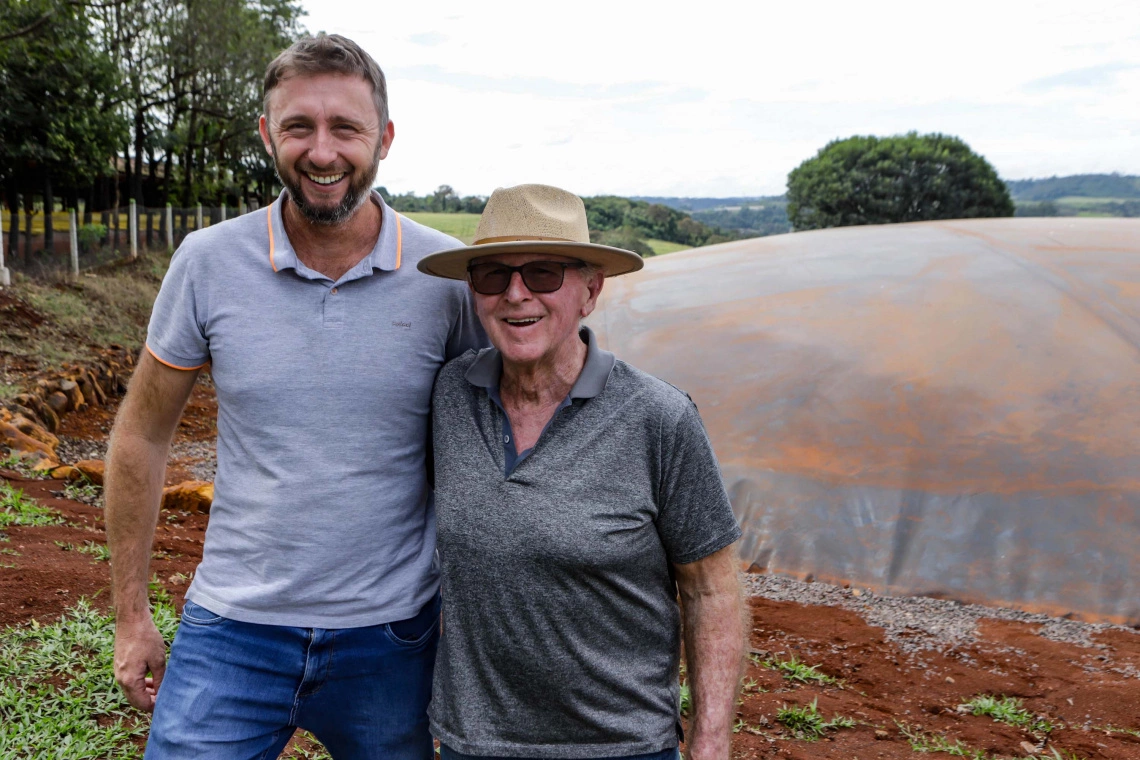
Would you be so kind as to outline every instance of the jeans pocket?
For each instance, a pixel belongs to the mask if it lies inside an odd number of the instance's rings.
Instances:
[[[396,643],[403,646],[415,646],[421,644],[429,638],[437,629],[440,615],[440,597],[438,593],[414,616],[404,620],[392,622],[385,625],[386,634]]]
[[[212,625],[222,622],[225,618],[215,614],[203,607],[191,601],[187,600],[184,605],[181,618],[182,622],[205,626]]]

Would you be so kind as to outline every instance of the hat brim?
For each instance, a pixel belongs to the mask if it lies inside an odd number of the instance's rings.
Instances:
[[[439,277],[466,281],[468,264],[474,259],[497,254],[518,253],[545,253],[574,258],[599,267],[606,278],[640,270],[644,265],[644,260],[635,252],[603,245],[565,241],[520,240],[500,242],[469,246],[437,252],[424,257],[418,262],[417,267],[420,272]]]

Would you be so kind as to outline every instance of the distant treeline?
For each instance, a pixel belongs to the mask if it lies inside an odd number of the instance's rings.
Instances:
[[[459,196],[450,185],[441,185],[435,192],[420,197],[411,192],[399,195],[392,195],[385,186],[376,189],[391,208],[397,212],[473,213],[481,214],[486,203],[486,197],[478,196]]]
[[[746,206],[759,206],[773,203],[786,204],[786,199],[784,195],[774,196],[730,197],[721,198],[632,196],[630,200],[644,201],[651,204],[657,204],[688,212],[697,212],[710,209],[717,209]]]
[[[1133,218],[1140,217],[1140,200],[1116,200],[1095,198],[1080,202],[1047,200],[1036,202],[1016,202],[1015,216],[1032,217],[1082,216],[1121,217]]]
[[[1068,197],[1077,197],[1107,199],[1140,199],[1140,176],[1114,174],[1091,174],[1023,180],[1007,180],[1006,183],[1014,200],[1018,202],[1030,202],[1051,201]]]
[[[688,214],[666,206],[615,196],[584,197],[592,242],[633,250],[647,256],[654,255],[652,249],[644,241],[651,239],[667,241],[693,247],[718,243],[734,239],[741,236],[695,220]],[[411,193],[393,195],[384,186],[377,189],[393,209],[401,212],[482,213],[487,199],[481,196],[459,196],[450,185],[442,185],[433,193],[421,196]]]

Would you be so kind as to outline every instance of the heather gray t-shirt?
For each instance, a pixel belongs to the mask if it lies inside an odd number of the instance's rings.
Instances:
[[[285,194],[269,207],[190,234],[174,256],[153,309],[146,347],[161,363],[190,369],[211,361],[218,405],[217,474],[203,556],[187,598],[219,615],[246,622],[324,628],[365,626],[412,617],[438,589],[434,511],[425,465],[432,383],[444,361],[486,344],[464,283],[423,276],[415,268],[419,257],[460,243],[398,215],[373,194],[384,215],[376,248],[336,283],[303,265],[293,251],[281,221]]]
[[[568,398],[528,455],[505,475],[504,415],[487,390],[497,388],[502,361],[494,349],[465,354],[442,369],[433,396],[436,499],[443,581],[444,623],[429,714],[434,735],[454,749],[465,754],[552,758],[593,758],[658,752],[678,744],[680,621],[671,565],[696,561],[734,542],[740,533],[696,407],[685,394],[599,350],[589,329],[582,331],[589,345],[585,367]]]

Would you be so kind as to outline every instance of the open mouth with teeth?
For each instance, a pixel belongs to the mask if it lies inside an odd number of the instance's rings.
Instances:
[[[305,176],[314,183],[323,186],[327,186],[332,185],[338,182],[346,176],[346,172],[341,172],[336,174],[320,175],[308,172],[304,172]]]
[[[543,317],[529,317],[527,318],[504,318],[504,321],[509,325],[513,327],[524,327],[538,323]]]

